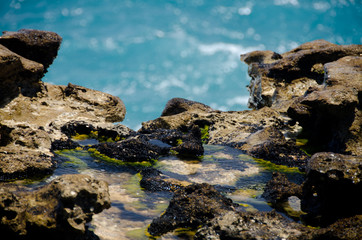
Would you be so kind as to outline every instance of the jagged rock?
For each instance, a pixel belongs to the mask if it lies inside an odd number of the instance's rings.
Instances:
[[[108,190],[108,184],[103,181],[99,181],[87,175],[63,175],[49,184],[35,191],[15,191],[5,183],[0,184],[0,216],[1,221],[0,228],[3,234],[10,238],[19,239],[88,239],[90,233],[87,229],[86,223],[90,222],[93,215],[100,212],[105,209],[110,207],[110,200]]]
[[[162,172],[156,169],[149,167],[150,168],[143,169],[140,173],[142,177],[140,181],[140,186],[146,190],[149,191],[153,192],[164,191],[168,191],[173,192],[185,186],[191,185],[192,183],[184,181],[182,181],[168,177],[162,174]]]
[[[0,43],[12,51],[30,60],[40,63],[44,66],[44,72],[50,66],[57,55],[58,50],[63,39],[57,34],[53,32],[36,30],[28,29],[22,29],[16,32],[5,31],[1,37],[0,35]]]
[[[238,206],[229,199],[220,194],[215,188],[205,183],[203,184],[193,184],[180,189],[176,190],[165,213],[158,218],[154,219],[147,230],[151,235],[158,236],[178,228],[189,227],[195,229],[200,225],[213,218],[227,211],[234,210]]]
[[[362,156],[352,156],[333,153],[328,153],[327,152],[314,154],[311,158],[307,166],[307,178],[303,185],[303,193],[301,205],[303,211],[308,213],[305,218],[308,224],[319,225],[325,226],[332,223],[340,218],[353,216],[357,214],[362,214],[362,209],[361,205],[362,199],[360,192],[362,191],[362,170],[361,168]]]
[[[151,161],[156,159],[163,154],[167,154],[169,149],[165,149],[156,145],[150,143],[148,138],[144,136],[140,135],[141,136],[130,137],[124,140],[117,142],[109,142],[101,143],[95,146],[94,146],[100,153],[112,158],[117,159],[124,162],[136,162]]]
[[[296,146],[295,141],[291,140],[287,141],[283,134],[277,129],[273,126],[269,126],[252,134],[246,139],[246,143],[240,147],[241,150],[245,150],[248,154],[254,157],[263,159],[268,160],[276,164],[282,165],[286,165],[290,167],[298,167],[302,170],[305,170],[306,163],[309,158],[300,148]]]
[[[44,68],[41,64],[27,59],[11,51],[0,44],[0,107],[2,107],[8,103],[14,98],[21,94],[25,96],[35,96],[43,88],[43,84],[40,80],[44,72]]]
[[[257,213],[227,211],[227,212],[214,218],[208,222],[196,232],[195,239],[211,239],[215,240],[238,239],[290,239],[293,237],[297,238],[302,236],[304,232],[309,232],[301,225],[287,220],[274,211],[270,212],[255,212]]]
[[[304,96],[298,98],[288,110],[288,115],[292,118],[300,123],[304,130],[304,134],[310,139],[310,144],[318,145],[320,151],[347,152],[351,154],[358,155],[362,155],[362,114],[361,110],[362,90],[362,57],[358,56],[353,57],[349,56],[340,59],[337,61],[325,64],[325,86],[321,86],[317,88],[309,89]]]
[[[335,61],[346,56],[357,56],[362,53],[362,45],[336,45],[323,40],[317,40],[311,42],[305,43],[294,49],[281,55],[268,51],[257,51],[241,55],[241,60],[245,62],[249,65],[249,74],[252,78],[248,87],[251,95],[248,102],[249,107],[257,109],[267,106],[277,109],[282,112],[286,112],[288,108],[293,102],[296,97],[303,96],[309,87],[315,87],[322,83],[324,79],[324,72],[323,65],[327,63]]]
[[[277,205],[278,203],[282,203],[287,201],[290,196],[295,196],[299,198],[301,198],[302,194],[302,187],[296,183],[290,182],[284,174],[278,172],[274,172],[272,176],[272,178],[266,185],[263,192],[262,197],[266,199],[266,200],[274,205]]]
[[[166,116],[162,116],[156,119],[143,123],[140,132],[147,133],[156,131],[158,129],[173,129],[180,130],[189,129],[193,126],[198,126],[203,129],[204,134],[203,138],[210,144],[215,144],[226,145],[243,150],[256,157],[261,157],[279,164],[286,164],[290,166],[296,166],[304,168],[308,156],[298,148],[292,140],[287,141],[282,133],[292,135],[297,128],[293,129],[288,124],[290,119],[285,117],[276,111],[267,107],[265,107],[257,111],[224,112],[218,111],[209,111],[209,108],[199,108],[188,111],[181,112],[177,114]],[[167,104],[167,111],[172,111],[168,108],[173,104]],[[271,138],[274,134],[279,137]],[[207,131],[208,138],[205,136]],[[183,99],[183,102],[187,100]]]
[[[64,147],[68,137],[61,131],[62,126],[72,120],[88,122],[94,124],[106,124],[110,122],[118,122],[123,120],[126,112],[124,104],[119,98],[108,94],[71,84],[67,86],[57,86],[45,83],[40,80],[44,73],[44,65],[49,67],[56,55],[62,39],[55,33],[32,30],[22,30],[14,33],[8,32],[0,38],[0,146],[0,156],[1,160],[0,171],[0,179],[20,178],[27,177],[31,178],[40,174],[49,174],[54,169],[55,165],[51,159],[53,155],[50,150],[53,145],[53,151],[57,145],[60,148]],[[119,130],[110,131],[114,133]]]

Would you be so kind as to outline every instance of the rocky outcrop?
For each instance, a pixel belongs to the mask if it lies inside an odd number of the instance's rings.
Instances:
[[[362,205],[361,207],[362,198],[360,193],[362,189],[362,171],[361,167],[362,157],[358,157],[327,152],[314,154],[307,165],[307,178],[303,185],[303,190],[301,206],[303,211],[307,213],[305,219],[309,224],[325,226],[332,223],[340,218],[349,217],[362,214]]]
[[[355,155],[362,155],[362,114],[361,110],[362,90],[362,56],[347,56],[336,61],[325,64],[325,85],[309,89],[306,94],[295,101],[288,110],[289,116],[298,121],[303,128],[305,136],[309,138],[312,144],[318,145],[322,151],[330,151],[342,153],[349,153]]]
[[[248,87],[251,95],[249,101],[249,107],[257,109],[267,106],[275,108],[285,112],[292,103],[296,97],[303,96],[309,87],[319,86],[323,81],[325,73],[324,64],[335,61],[346,56],[358,56],[362,53],[362,49],[361,45],[336,45],[323,40],[317,40],[303,44],[292,50],[283,54],[279,54],[269,51],[256,51],[241,55],[241,60],[249,65],[249,74],[252,78]]]
[[[1,221],[0,228],[3,234],[10,238],[19,239],[85,239],[92,239],[91,236],[95,234],[88,231],[86,223],[90,222],[94,214],[110,207],[110,200],[108,190],[108,184],[103,181],[99,181],[87,175],[63,175],[49,184],[34,191],[21,190],[16,187],[3,183],[0,186],[0,217]]]
[[[289,119],[285,117],[273,109],[266,107],[256,111],[223,112],[214,110],[200,103],[195,103],[194,101],[175,99],[167,103],[164,112],[170,113],[153,120],[143,123],[142,128],[138,131],[143,132],[150,132],[159,129],[175,129],[180,131],[197,126],[202,129],[202,134],[201,138],[209,144],[218,144],[231,146],[240,149],[253,156],[263,158],[271,161],[277,164],[284,164],[304,168],[308,156],[296,146],[295,140],[286,140],[285,135],[293,135],[297,128],[292,128],[288,125]],[[177,103],[181,101],[185,106],[199,106],[192,108],[190,107],[187,111],[171,110],[171,106],[179,106],[173,102]],[[177,114],[170,115],[173,112],[177,112]]]
[[[160,217],[153,220],[148,229],[148,231],[151,235],[158,236],[178,228],[183,228],[187,227],[195,229],[200,225],[213,218],[227,211],[233,210],[237,209],[237,205],[227,198],[222,195],[211,186],[207,184],[193,184],[177,190],[176,190],[172,199],[171,200],[169,205],[164,214]]]
[[[28,178],[47,175],[53,171],[56,165],[52,159],[53,155],[51,151],[52,143],[59,140],[67,141],[67,136],[60,130],[67,122],[75,120],[83,120],[94,124],[123,121],[125,114],[125,107],[122,101],[118,98],[108,94],[71,84],[67,86],[58,86],[42,82],[41,79],[46,69],[57,55],[57,51],[61,42],[61,37],[54,33],[34,30],[21,30],[17,32],[6,32],[0,39],[0,160],[0,180],[8,180],[18,178]]]

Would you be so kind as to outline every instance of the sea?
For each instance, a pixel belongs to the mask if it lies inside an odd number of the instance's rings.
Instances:
[[[256,50],[270,50],[280,53],[290,50],[307,41],[322,39],[338,44],[362,44],[362,0],[357,0],[175,0],[0,0],[0,31],[15,31],[26,28],[57,32],[63,39],[58,55],[42,81],[60,85],[71,83],[106,92],[119,97],[125,104],[127,111],[123,124],[135,130],[141,127],[141,123],[159,117],[167,101],[175,97],[179,97],[201,102],[219,110],[246,110],[249,93],[246,87],[250,79],[247,73],[247,66],[240,61],[240,54]]]

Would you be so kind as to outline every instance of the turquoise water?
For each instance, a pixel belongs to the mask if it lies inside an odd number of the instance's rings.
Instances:
[[[127,113],[124,124],[134,129],[138,129],[141,123],[159,116],[166,102],[173,97],[181,97],[202,102],[220,110],[245,110],[248,94],[245,87],[248,83],[247,68],[239,59],[239,54],[254,50],[272,50],[280,53],[291,49],[307,41],[322,39],[339,44],[362,44],[362,0],[322,0],[318,1],[286,0],[214,1],[208,0],[138,1],[96,0],[0,0],[0,31],[15,31],[22,28],[31,28],[56,32],[63,37],[63,42],[57,58],[43,80],[48,82],[65,85],[69,82],[110,93],[120,97],[126,105]]]

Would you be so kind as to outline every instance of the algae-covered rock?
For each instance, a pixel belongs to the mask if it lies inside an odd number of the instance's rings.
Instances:
[[[237,205],[232,202],[232,200],[225,197],[215,190],[215,188],[205,183],[206,184],[193,184],[175,191],[173,198],[172,198],[168,207],[163,215],[153,220],[148,229],[148,232],[152,235],[158,236],[164,234],[177,228],[185,228],[189,227],[195,229],[200,225],[224,212],[236,209]]]
[[[28,191],[19,189],[15,192],[13,188],[4,183],[0,185],[0,209],[1,221],[0,228],[3,234],[14,239],[89,239],[88,237],[95,234],[88,231],[86,224],[91,221],[93,215],[100,212],[105,209],[110,207],[110,202],[107,183],[103,181],[99,181],[87,175],[63,175],[49,184],[34,191]]]
[[[349,217],[362,214],[362,197],[360,193],[362,190],[362,172],[361,168],[362,156],[354,156],[331,153],[314,153],[307,166],[307,178],[303,185],[302,210],[308,214],[305,219],[309,224],[325,226],[332,223],[340,218]]]

